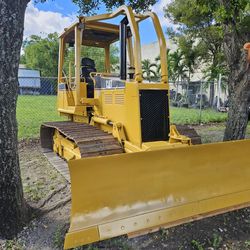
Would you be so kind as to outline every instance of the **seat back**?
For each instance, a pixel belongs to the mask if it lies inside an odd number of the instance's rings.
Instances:
[[[87,97],[89,98],[93,98],[94,96],[94,85],[93,81],[90,76],[91,71],[92,72],[96,72],[95,64],[94,60],[90,59],[91,58],[83,57],[81,61],[82,72],[81,73],[81,77],[84,77],[86,79],[87,85]]]

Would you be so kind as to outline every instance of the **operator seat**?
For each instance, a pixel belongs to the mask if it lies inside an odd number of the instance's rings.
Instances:
[[[81,77],[84,77],[87,83],[87,98],[94,98],[94,85],[93,81],[90,76],[91,71],[92,72],[96,72],[95,64],[94,60],[93,60],[89,58],[85,57],[81,59]]]

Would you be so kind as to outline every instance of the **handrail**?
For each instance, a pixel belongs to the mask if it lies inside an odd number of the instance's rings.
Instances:
[[[141,55],[141,45],[139,31],[138,23],[143,20],[149,17],[152,19],[154,26],[157,35],[160,48],[161,68],[161,82],[166,83],[168,82],[167,61],[166,54],[167,54],[165,38],[158,18],[156,14],[152,12],[148,12],[143,15],[139,14],[135,14],[130,6],[123,5],[116,10],[112,13],[108,13],[94,16],[82,17],[78,18],[80,23],[98,21],[110,19],[114,18],[120,15],[124,15],[127,16],[131,31],[134,39],[133,48],[134,61],[135,73],[135,79],[137,82],[141,82],[143,78],[142,76]],[[77,22],[69,27],[69,29],[73,29],[73,27],[77,25]],[[67,30],[65,33],[69,32]]]
[[[141,45],[139,33],[138,24],[136,21],[135,17],[139,18],[143,16],[141,15],[134,14],[132,8],[129,6],[122,5],[124,6],[119,7],[117,10],[112,13],[108,14],[103,14],[95,16],[85,17],[80,20],[82,20],[86,21],[84,22],[105,20],[114,18],[120,15],[120,14],[124,14],[127,16],[129,24],[130,24],[131,31],[134,38],[134,55],[135,76],[135,80],[139,82],[141,82],[143,78],[142,78],[141,57]]]
[[[161,71],[161,80],[163,83],[167,83],[168,81],[167,61],[167,56],[166,41],[160,24],[158,16],[153,12],[147,12],[145,15],[149,16],[152,19],[154,26],[158,39],[160,50]]]

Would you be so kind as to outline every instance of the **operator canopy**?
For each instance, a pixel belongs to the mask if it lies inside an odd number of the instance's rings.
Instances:
[[[80,25],[83,31],[82,34],[82,45],[98,47],[103,47],[106,45],[111,44],[119,40],[119,26],[117,25],[101,22],[86,22],[85,23],[81,23],[77,24]],[[60,36],[65,38],[65,42],[70,44],[74,44],[75,40],[74,29],[75,28],[71,26],[70,28],[66,29],[65,33],[64,33]],[[74,26],[77,25],[76,23]],[[81,22],[81,17],[80,20]]]

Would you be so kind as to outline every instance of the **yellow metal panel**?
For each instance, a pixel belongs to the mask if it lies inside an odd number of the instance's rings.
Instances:
[[[168,79],[167,64],[167,51],[165,37],[163,32],[158,18],[156,14],[152,12],[148,12],[145,14],[151,17],[154,24],[154,26],[158,39],[160,50],[161,69],[161,82],[166,83],[164,84],[168,83]]]
[[[133,46],[132,37],[129,37],[127,40],[128,51],[129,59],[129,63],[130,67],[134,67],[134,59]]]
[[[109,45],[105,47],[105,72],[110,73],[110,47]],[[119,30],[118,31],[119,33]]]
[[[92,242],[100,240],[99,239],[99,235],[98,228],[96,227],[92,227],[90,228],[89,228],[84,231],[74,232],[73,234],[69,233],[66,236],[64,244],[64,249],[67,249],[76,247],[80,245],[88,244]]]
[[[124,121],[120,121],[123,123],[127,137],[127,140],[139,147],[141,146],[141,121],[139,97],[139,92],[138,87],[136,83],[126,83],[125,96],[125,117]]]
[[[125,89],[111,89],[95,90],[95,98],[99,100],[100,105],[95,107],[95,114],[101,116],[110,120],[115,123],[121,123],[124,127],[125,132],[126,136],[126,140],[131,143],[136,147],[141,148],[141,128],[139,94],[139,90],[144,89],[168,90],[168,84],[156,83],[147,84],[143,83],[130,82],[126,82]],[[108,128],[99,127],[107,131],[113,131]],[[130,149],[126,147],[126,151],[130,151]],[[139,151],[137,150],[131,150],[134,151]]]
[[[121,122],[125,120],[125,106],[123,105],[118,104],[114,103],[116,94],[117,95],[124,95],[125,93],[125,89],[116,89],[112,90],[102,90],[101,93],[101,97],[100,102],[101,104],[99,108],[98,106],[98,110],[100,107],[100,113],[105,117],[113,121]]]
[[[99,226],[100,239],[107,238],[140,230],[188,219],[192,219],[208,213],[214,213],[222,208],[224,212],[234,206],[238,206],[250,201],[250,158],[248,157],[250,145],[250,140],[239,141],[175,148],[153,151],[117,155],[102,157],[83,159],[69,162],[72,188],[72,205],[70,234],[78,233],[94,226]]]
[[[186,144],[181,143],[183,142],[170,143],[167,141],[153,141],[155,142],[150,142],[142,143],[142,151],[152,151],[165,149],[181,147],[187,147],[190,145]]]
[[[124,105],[125,97],[123,93],[122,94],[116,93],[115,92],[114,99],[115,99],[114,102],[116,104]]]
[[[115,33],[119,34],[119,25],[116,25],[108,23],[100,22],[96,21],[88,22],[86,19],[85,21],[86,29],[90,29],[97,30],[105,31],[113,33]]]
[[[145,89],[160,90],[164,90],[164,89],[168,90],[169,88],[167,84],[155,83],[139,83],[138,86],[139,89]]]
[[[58,65],[58,82],[60,83],[62,79],[62,72],[63,68],[64,58],[65,45],[64,40],[63,38],[59,38],[59,50]]]
[[[76,86],[75,93],[76,93],[75,98],[75,103],[76,105],[80,105],[80,100],[82,96],[81,97],[80,82],[80,64],[81,48],[81,44],[82,30],[77,27],[79,26],[76,26],[75,29],[75,82]]]
[[[181,221],[190,221],[196,220],[202,218],[204,214],[210,215],[212,210],[215,214],[223,212],[225,208],[232,209],[235,204],[242,204],[243,200],[250,201],[250,190],[246,190],[245,192],[235,193],[219,197],[212,198],[208,200],[203,200],[191,203],[169,208],[160,210],[156,210],[152,212],[127,218],[123,218],[120,220],[116,220],[108,223],[102,224],[99,227],[100,239],[102,240],[114,237],[125,234],[127,234],[157,227],[169,227]],[[244,203],[247,207],[250,203]]]

